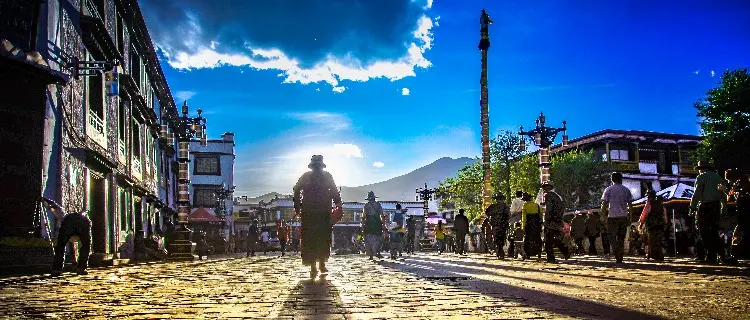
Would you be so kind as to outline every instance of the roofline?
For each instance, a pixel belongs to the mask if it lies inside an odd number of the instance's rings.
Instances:
[[[683,134],[668,133],[642,130],[629,130],[605,129],[573,139],[568,142],[568,147],[563,148],[561,143],[556,144],[551,147],[553,152],[570,149],[586,144],[592,143],[596,141],[603,140],[605,135],[612,134],[618,135],[645,136],[665,139],[686,140],[697,140],[697,142],[704,140],[702,136]],[[602,135],[601,139],[585,142],[582,141],[598,137]],[[577,143],[581,143],[577,146],[573,145]]]

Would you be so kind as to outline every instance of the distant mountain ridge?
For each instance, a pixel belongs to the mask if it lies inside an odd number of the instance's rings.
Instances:
[[[465,157],[455,159],[447,157],[444,157],[437,160],[432,163],[401,176],[395,177],[385,181],[357,187],[341,187],[342,200],[348,202],[359,202],[364,201],[368,192],[373,191],[380,200],[395,201],[415,201],[415,189],[423,187],[426,182],[429,188],[433,188],[441,181],[449,177],[455,176],[458,170],[468,164],[475,162],[476,159]]]

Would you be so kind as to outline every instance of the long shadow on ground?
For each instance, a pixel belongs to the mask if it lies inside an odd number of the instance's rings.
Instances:
[[[321,275],[319,279],[308,279],[299,281],[286,298],[278,315],[280,317],[306,318],[325,319],[340,319],[347,312],[341,300],[339,289],[327,279],[325,275]]]
[[[422,261],[407,259],[407,264],[381,262],[381,265],[401,271],[408,272],[427,279],[437,281],[443,284],[455,286],[461,289],[474,291],[501,300],[511,298],[522,304],[563,315],[592,319],[661,319],[660,317],[638,311],[630,310],[596,302],[578,299],[537,290],[519,287],[503,283],[480,279],[468,279],[466,275],[478,272],[474,268],[458,266],[451,266],[450,271],[432,269],[432,263],[428,261]],[[452,281],[443,281],[448,278]]]

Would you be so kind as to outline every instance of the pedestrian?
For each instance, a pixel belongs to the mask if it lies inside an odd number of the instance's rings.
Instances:
[[[259,236],[260,228],[258,219],[254,219],[248,229],[246,240],[246,257],[253,256],[255,255],[255,253]]]
[[[510,257],[514,257],[516,256],[515,247],[515,237],[514,232],[515,234],[515,227],[517,223],[519,227],[520,225],[520,221],[519,221],[515,223],[514,223],[509,230],[507,237],[508,243],[509,243],[507,256]]]
[[[465,209],[459,209],[459,212],[454,219],[455,241],[455,253],[462,255],[466,255],[466,237],[469,231],[469,223],[468,219],[465,214]]]
[[[588,240],[588,254],[592,256],[598,255],[596,244],[596,240],[601,234],[601,219],[598,212],[592,211],[587,212],[589,213],[586,215],[585,224],[585,235]]]
[[[584,246],[583,242],[586,237],[586,225],[587,215],[583,212],[577,211],[571,222],[571,236],[574,240],[577,247],[577,254],[581,255],[585,254]]]
[[[612,245],[617,263],[622,263],[623,261],[625,239],[630,221],[630,207],[633,199],[631,191],[626,187],[622,185],[623,177],[620,172],[612,172],[611,177],[612,185],[606,188],[602,196],[602,212],[606,212],[608,231],[611,245]]]
[[[443,225],[443,221],[442,220],[438,220],[438,224],[436,225],[434,230],[435,234],[435,239],[436,241],[438,254],[440,254],[443,252],[444,248],[445,229]]]
[[[524,232],[524,251],[527,256],[533,256],[541,254],[541,240],[542,224],[541,207],[533,201],[531,195],[527,193],[524,193],[523,198],[525,202],[522,211],[522,225]]]
[[[409,216],[406,221],[406,233],[407,231],[406,238],[406,251],[409,255],[414,253],[414,246],[416,235],[415,237],[416,229],[416,225],[415,221],[413,217]]]
[[[696,170],[700,171],[695,183],[695,190],[690,203],[690,210],[695,215],[695,219],[698,230],[698,235],[705,251],[705,256],[699,255],[697,260],[705,260],[706,263],[713,264],[717,263],[717,255],[720,256],[722,263],[726,257],[721,249],[721,245],[718,233],[720,219],[723,212],[726,212],[726,198],[720,187],[724,184],[724,179],[717,173],[713,170],[711,166],[699,160]]]
[[[514,252],[515,255],[510,256],[514,258],[519,254],[524,261],[527,257],[524,248],[524,230],[521,221],[515,223],[513,234],[513,246],[515,247]]]
[[[491,253],[492,250],[494,250],[493,245],[493,227],[490,220],[488,216],[485,215],[482,220],[483,220],[482,225],[482,244],[484,253]]]
[[[289,228],[286,224],[286,222],[282,219],[279,224],[277,233],[277,237],[279,240],[281,255],[283,256],[285,255],[286,247],[288,240]]]
[[[663,203],[661,197],[657,196],[655,191],[649,190],[647,193],[647,200],[639,220],[639,229],[644,230],[644,225],[648,239],[648,245],[647,258],[656,260],[657,261],[663,261],[664,259],[663,252],[664,230],[668,223],[667,210]]]
[[[264,228],[261,233],[260,238],[261,250],[265,256],[268,249],[270,238],[270,234],[268,230]]]
[[[509,209],[510,213],[509,221],[509,225],[515,225],[516,222],[520,222],[522,218],[522,210],[525,203],[523,196],[524,192],[520,190],[515,192],[515,197],[512,201]]]
[[[730,169],[725,172],[727,186],[721,186],[726,195],[728,200],[734,200],[736,204],[736,212],[737,224],[730,238],[730,256],[727,260],[732,263],[736,263],[737,258],[741,258],[745,259],[750,258],[750,238],[748,235],[748,228],[750,228],[750,182],[747,175],[739,169]]]
[[[337,187],[331,174],[324,170],[325,166],[322,155],[313,155],[308,166],[311,170],[304,173],[293,188],[294,193],[293,197],[295,214],[301,218],[301,229],[300,234],[302,263],[310,267],[310,277],[314,278],[320,269],[323,274],[328,271],[325,264],[330,255],[332,232],[331,208],[333,203],[340,211],[343,204]]]
[[[373,191],[369,191],[367,197],[367,202],[364,207],[364,227],[366,251],[370,260],[374,260],[374,257],[381,259],[384,257],[380,254],[381,248],[381,242],[383,239],[383,224],[382,220],[383,210],[381,204],[375,201],[377,197],[375,195]]]
[[[403,248],[402,249],[404,233],[404,229],[401,222],[397,222],[397,226],[389,231],[390,251],[390,257],[393,261],[399,256],[401,256]]]
[[[645,251],[643,250],[644,238],[643,234],[641,233],[635,225],[631,225],[630,228],[628,238],[629,246],[628,255],[636,255],[641,256],[645,254]]]
[[[292,247],[295,253],[299,252],[300,251],[301,243],[301,228],[299,227],[294,227],[292,233]]]
[[[545,246],[546,256],[547,262],[555,263],[554,247],[557,247],[563,255],[565,260],[569,260],[569,252],[567,247],[563,242],[563,221],[564,209],[562,197],[555,192],[553,182],[547,181],[542,184],[542,188],[544,192],[544,203],[545,207],[544,218]]]
[[[497,193],[494,197],[495,203],[489,205],[485,211],[485,215],[489,217],[490,222],[492,226],[493,233],[492,237],[494,241],[494,245],[496,249],[496,257],[503,260],[505,256],[504,248],[507,230],[508,230],[510,213],[508,205],[504,202],[505,196],[501,193]]]
[[[54,247],[54,255],[52,269],[52,276],[58,276],[62,274],[65,257],[65,253],[68,243],[73,237],[77,237],[80,241],[78,260],[76,264],[76,274],[81,275],[86,275],[91,244],[91,222],[87,216],[79,212],[74,212],[66,213],[62,207],[52,200],[42,197],[48,204],[55,217],[60,221],[60,225],[57,231],[57,240]]]

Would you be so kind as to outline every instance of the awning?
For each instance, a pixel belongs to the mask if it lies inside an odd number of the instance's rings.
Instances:
[[[666,202],[677,200],[685,200],[690,201],[694,193],[694,187],[682,183],[678,183],[669,187],[656,192],[656,195],[661,197],[665,203]],[[633,201],[632,205],[638,205],[645,204],[647,200],[647,197],[644,197],[637,200]]]
[[[203,209],[202,207],[197,209],[188,216],[188,222],[221,222],[225,220],[219,218],[215,216],[209,212],[204,208]]]

